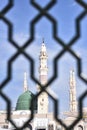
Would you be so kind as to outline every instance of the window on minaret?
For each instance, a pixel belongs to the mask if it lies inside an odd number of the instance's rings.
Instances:
[[[44,101],[44,99],[41,100]]]
[[[83,128],[80,124],[78,127],[78,130],[83,130]]]

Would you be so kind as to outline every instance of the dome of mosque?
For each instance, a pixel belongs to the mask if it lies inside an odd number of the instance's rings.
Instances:
[[[34,96],[34,94],[30,91],[28,90],[26,91],[22,94],[20,95],[17,101],[16,108],[16,110],[31,110],[31,103],[32,99]],[[35,101],[34,105],[35,103],[34,110],[38,109],[37,108],[37,101]]]

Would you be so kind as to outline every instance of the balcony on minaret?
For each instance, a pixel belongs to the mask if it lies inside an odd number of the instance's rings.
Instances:
[[[39,56],[40,60],[43,59],[48,59],[48,57],[47,52],[42,52],[41,50],[40,54],[40,58]]]

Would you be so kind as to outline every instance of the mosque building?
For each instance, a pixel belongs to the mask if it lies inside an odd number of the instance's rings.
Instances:
[[[47,93],[43,92],[42,92],[38,98],[34,103],[34,118],[30,123],[32,130],[64,130],[64,128],[58,123],[55,120],[52,112],[49,112],[49,101]],[[23,94],[20,95],[17,101],[15,110],[12,111],[11,114],[13,120],[18,127],[21,127],[22,124],[28,120],[31,113],[31,103],[32,99],[35,95],[28,89],[27,77],[27,73],[25,71],[24,76],[24,90]],[[70,83],[69,98],[69,110],[68,112],[64,112],[65,118],[61,120],[63,120],[63,122],[67,124],[67,126],[71,124],[77,117],[78,113],[78,105],[76,97],[76,85],[75,74],[74,70],[71,70],[70,73]],[[43,40],[41,47],[39,59],[39,80],[42,85],[44,85],[47,83],[48,69],[47,63],[48,59],[48,57],[46,47],[44,42]],[[0,111],[0,130],[10,130],[14,129],[14,128],[11,123],[6,120],[6,111]],[[85,107],[83,117],[83,119],[72,129],[77,130],[87,130],[87,110]],[[40,91],[40,87],[38,85],[38,91]],[[27,130],[30,128],[26,128],[23,130]]]

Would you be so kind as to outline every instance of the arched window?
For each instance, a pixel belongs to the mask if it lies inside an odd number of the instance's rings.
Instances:
[[[78,130],[83,130],[83,126],[79,125],[78,128]]]
[[[48,130],[55,130],[53,128],[53,124],[49,124],[48,126]]]

